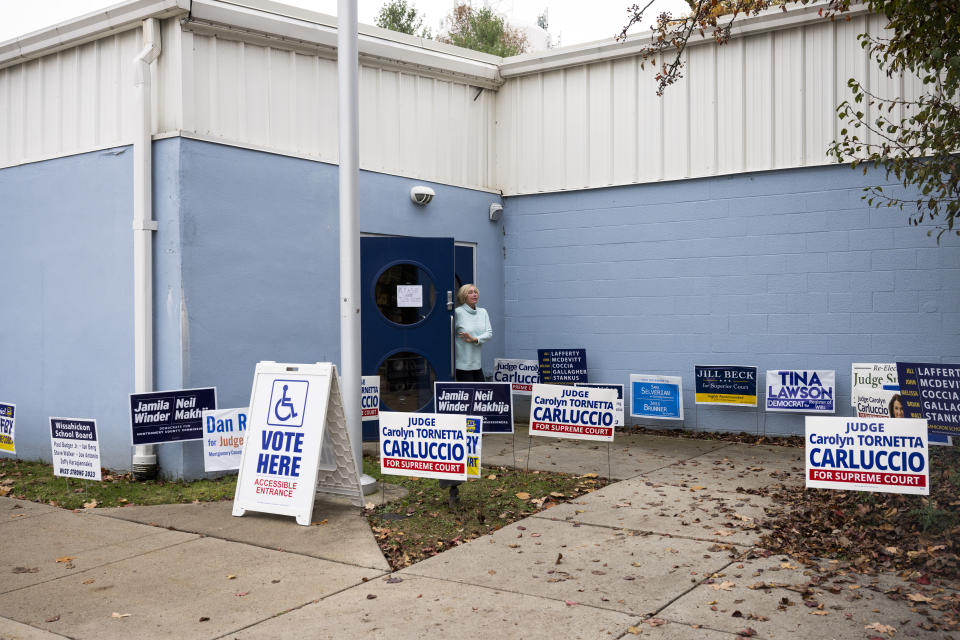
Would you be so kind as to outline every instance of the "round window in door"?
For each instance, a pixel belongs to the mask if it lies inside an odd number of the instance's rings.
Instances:
[[[380,377],[380,410],[413,412],[424,409],[433,399],[433,391],[436,374],[429,361],[420,354],[409,351],[402,351],[389,356],[380,365],[377,373]]]
[[[425,319],[433,308],[436,301],[436,291],[433,281],[428,272],[415,264],[407,263],[393,264],[383,271],[377,279],[374,290],[374,296],[378,309],[388,321],[401,325],[410,325],[418,323]]]

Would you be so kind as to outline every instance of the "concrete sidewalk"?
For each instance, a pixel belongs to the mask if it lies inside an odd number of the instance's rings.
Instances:
[[[750,627],[758,638],[889,638],[892,627],[897,637],[950,638],[948,633],[923,631],[922,607],[883,595],[896,588],[912,593],[924,588],[889,575],[873,578],[851,575],[809,588],[813,573],[783,557],[748,553],[759,538],[754,523],[769,502],[746,491],[777,483],[802,483],[803,461],[800,449],[620,434],[612,447],[587,442],[531,438],[522,434],[484,437],[483,466],[517,463],[539,469],[607,475],[608,464],[616,483],[392,574],[360,512],[337,501],[318,501],[311,527],[297,526],[292,519],[258,514],[233,519],[228,502],[72,512],[0,497],[0,638],[345,638],[498,637],[505,638],[733,638]]]

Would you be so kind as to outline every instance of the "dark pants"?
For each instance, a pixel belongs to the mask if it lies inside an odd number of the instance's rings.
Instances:
[[[483,382],[485,381],[482,369],[472,370],[455,369],[455,377],[457,382]],[[439,480],[439,486],[442,488],[450,487],[452,489],[463,482],[459,481],[453,480]]]

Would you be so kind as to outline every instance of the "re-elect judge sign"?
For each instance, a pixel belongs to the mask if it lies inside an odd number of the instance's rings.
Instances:
[[[914,419],[869,419],[838,417],[807,417],[805,423],[806,487],[813,488],[903,493],[929,495],[927,421]]]
[[[535,384],[532,391],[529,435],[535,435],[590,440],[613,441],[616,418],[616,409],[617,391],[607,388],[598,388],[570,387],[546,384]]]

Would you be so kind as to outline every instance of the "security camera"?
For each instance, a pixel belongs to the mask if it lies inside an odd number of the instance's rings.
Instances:
[[[413,187],[410,192],[410,197],[413,202],[418,205],[426,205],[434,198],[435,194],[434,190],[428,187],[419,185]]]
[[[495,222],[500,220],[503,214],[503,206],[498,203],[491,203],[489,207],[489,220]]]

